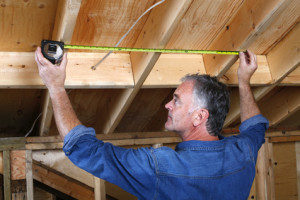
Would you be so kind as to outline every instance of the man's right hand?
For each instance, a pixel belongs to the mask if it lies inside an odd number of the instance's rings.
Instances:
[[[66,75],[67,56],[65,53],[59,66],[55,65],[54,65],[44,57],[41,51],[42,50],[39,46],[35,52],[35,59],[37,63],[39,71],[40,76],[48,89],[50,93],[56,93],[54,92],[65,91],[64,86]]]

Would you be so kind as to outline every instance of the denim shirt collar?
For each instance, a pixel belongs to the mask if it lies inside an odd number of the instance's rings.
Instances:
[[[223,136],[221,136],[220,135],[219,140],[215,141],[206,141],[194,140],[186,141],[182,142],[177,145],[175,150],[177,151],[184,150],[200,150],[219,149],[223,149],[224,147],[225,141]]]

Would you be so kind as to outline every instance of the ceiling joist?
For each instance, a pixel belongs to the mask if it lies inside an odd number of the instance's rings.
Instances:
[[[245,0],[242,5],[236,14],[232,16],[232,17],[228,23],[219,34],[218,36],[209,47],[209,49],[213,49],[240,50],[244,50],[251,46],[252,43],[256,40],[259,33],[264,31],[271,25],[273,21],[278,20],[280,17],[279,13],[283,12],[285,7],[289,3],[288,1],[280,0],[269,1],[259,0],[253,2],[252,0]],[[227,71],[237,59],[237,57],[231,56],[209,55],[204,55],[204,60],[207,73],[213,75],[220,77],[224,75]]]

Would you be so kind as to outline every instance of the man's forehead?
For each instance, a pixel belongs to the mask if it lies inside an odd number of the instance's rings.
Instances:
[[[183,93],[191,93],[193,90],[194,85],[194,81],[185,81],[181,83],[177,88],[174,93],[174,95],[178,95],[177,96]]]

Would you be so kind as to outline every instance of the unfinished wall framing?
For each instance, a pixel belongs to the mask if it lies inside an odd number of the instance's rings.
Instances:
[[[62,41],[68,44],[104,46],[114,46],[120,38],[140,15],[157,1],[153,0],[112,0],[108,1],[86,0],[0,0],[0,143],[4,197],[6,199],[27,197],[27,199],[58,196],[65,198],[105,199],[105,195],[118,199],[134,199],[131,195],[108,183],[88,175],[77,176],[78,170],[67,163],[61,151],[62,142],[58,137],[58,132],[53,119],[53,112],[49,94],[39,76],[37,67],[34,60],[34,51],[43,38]],[[266,143],[260,151],[257,163],[257,175],[248,199],[300,199],[299,169],[300,111],[300,5],[299,0],[222,0],[215,1],[199,0],[167,0],[141,19],[141,20],[119,46],[130,47],[216,50],[241,50],[249,49],[258,55],[259,67],[251,80],[253,92],[262,112],[270,121],[270,128],[266,136]],[[199,73],[217,76],[220,80],[229,85],[231,93],[231,106],[224,125],[224,134],[237,134],[240,118],[237,70],[239,62],[236,56],[184,54],[173,54],[117,52],[113,53],[94,71],[90,68],[103,57],[106,52],[69,50],[66,85],[72,105],[83,124],[94,127],[99,137],[120,146],[132,147],[169,145],[173,147],[181,140],[173,134],[164,131],[164,124],[167,113],[164,106],[170,99],[182,76],[188,73]],[[41,115],[28,138],[24,138],[39,115]],[[68,168],[64,168],[58,164],[61,160]],[[62,187],[59,183],[68,183],[69,187]]]

